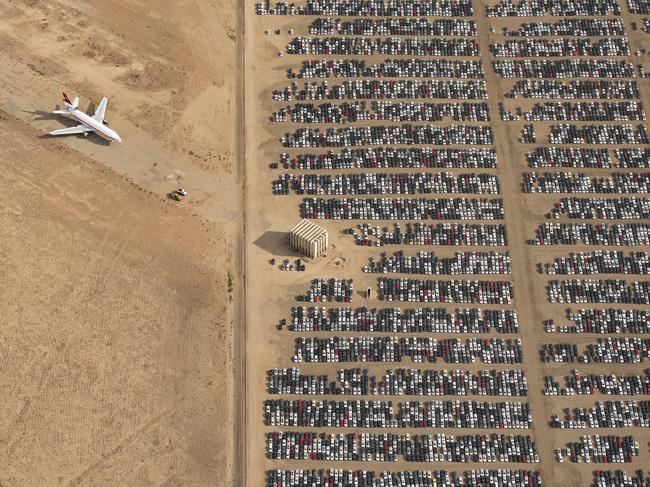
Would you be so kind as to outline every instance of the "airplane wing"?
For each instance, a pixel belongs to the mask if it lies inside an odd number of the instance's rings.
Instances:
[[[93,118],[101,123],[103,123],[107,104],[107,98],[103,97],[95,112],[93,116]]]
[[[54,136],[63,135],[80,134],[88,132],[92,132],[92,129],[84,125],[81,124],[76,126],[62,129],[60,129],[49,132],[49,134]]]

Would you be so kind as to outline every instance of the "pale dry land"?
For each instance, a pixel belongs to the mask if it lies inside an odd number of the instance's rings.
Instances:
[[[186,2],[0,0],[0,214],[2,271],[0,275],[0,356],[3,362],[0,377],[0,486],[99,485],[232,485],[233,295],[238,288],[233,260],[234,237],[239,219],[235,165],[235,3],[227,0]],[[108,146],[94,137],[45,138],[41,134],[71,123],[46,114],[60,101],[60,91],[80,96],[82,110],[106,95],[109,99],[107,118],[125,142]],[[189,190],[189,198],[179,204],[165,201],[164,195],[179,185]]]

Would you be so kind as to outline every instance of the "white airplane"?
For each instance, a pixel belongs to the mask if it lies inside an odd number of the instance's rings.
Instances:
[[[78,109],[79,98],[75,97],[72,102],[64,92],[63,99],[65,105],[65,109],[59,110],[54,110],[52,113],[66,116],[80,122],[77,126],[51,131],[49,134],[55,136],[61,135],[82,134],[87,138],[89,133],[93,132],[109,142],[116,141],[121,142],[120,136],[113,130],[107,127],[107,123],[104,119],[107,103],[107,98],[103,97],[92,117]]]

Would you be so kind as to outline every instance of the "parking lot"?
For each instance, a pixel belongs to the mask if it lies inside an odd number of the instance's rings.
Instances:
[[[650,145],[646,125],[650,88],[637,65],[650,62],[642,15],[650,15],[648,2],[607,0],[522,1],[303,0],[291,3],[261,2],[251,8],[248,37],[256,98],[247,105],[255,124],[249,134],[250,285],[249,290],[249,460],[251,485],[284,486],[598,486],[650,486],[650,439],[650,286],[648,256],[650,249]],[[279,272],[278,263],[296,256],[282,237],[302,217],[325,227],[331,239],[327,255],[305,263],[305,272]]]

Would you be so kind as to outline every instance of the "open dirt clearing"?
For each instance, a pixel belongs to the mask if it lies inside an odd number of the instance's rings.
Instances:
[[[238,217],[235,155],[235,3],[227,0],[191,2],[88,1],[9,1],[0,2],[0,143],[2,243],[0,354],[4,365],[0,377],[0,394],[4,397],[0,425],[0,485],[231,485],[232,344],[233,300],[229,277],[236,274],[232,260]],[[102,96],[109,97],[107,118],[125,142],[108,147],[93,137],[43,138],[42,133],[67,126],[65,120],[47,115],[60,100],[60,91],[81,97],[81,109],[91,111]],[[182,203],[165,203],[163,195],[180,185],[190,193]]]

